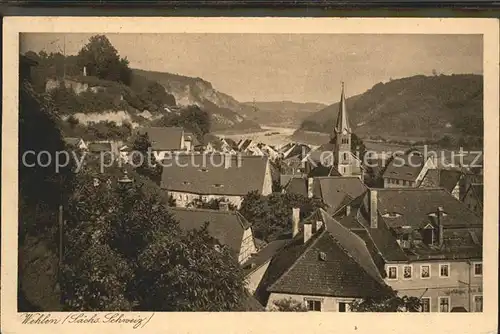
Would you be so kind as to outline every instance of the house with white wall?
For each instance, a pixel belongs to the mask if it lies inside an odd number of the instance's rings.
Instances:
[[[454,309],[476,312],[482,311],[482,277],[483,273],[482,260],[482,219],[442,188],[398,188],[380,189],[370,188],[348,215],[340,220],[341,224],[364,239],[377,266],[383,275],[385,282],[402,296],[412,296],[422,299],[422,312],[450,312]]]
[[[272,181],[271,168],[267,157],[251,156],[244,156],[216,153],[207,153],[203,154],[179,154],[170,163],[164,160],[160,187],[174,198],[178,207],[185,207],[195,201],[209,202],[213,199],[225,200],[239,209],[245,195],[252,191],[256,191],[265,196],[272,193]]]

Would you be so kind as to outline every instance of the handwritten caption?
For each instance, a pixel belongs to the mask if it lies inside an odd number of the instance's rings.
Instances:
[[[55,315],[51,313],[22,313],[22,324],[33,325],[52,325],[75,324],[129,324],[135,329],[144,328],[153,317],[155,313],[144,315],[145,314],[125,313],[112,312],[108,313],[92,313],[88,312],[84,313],[71,313]]]

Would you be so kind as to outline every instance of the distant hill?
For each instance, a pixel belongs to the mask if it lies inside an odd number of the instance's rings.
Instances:
[[[296,128],[302,123],[302,121],[312,114],[326,107],[326,105],[319,103],[314,103],[310,102],[306,103],[300,103],[289,101],[277,101],[275,102],[244,102],[243,104],[249,108],[246,111],[246,117],[262,125],[277,126]]]
[[[454,137],[483,137],[483,77],[479,75],[452,75],[426,76],[420,75],[377,84],[363,94],[351,97],[346,100],[349,118],[351,125],[359,136],[366,137],[381,137],[389,139],[397,138],[438,139],[446,135]],[[310,116],[301,123],[300,131],[315,131],[325,133],[330,133],[336,118],[338,107],[337,103],[325,108]]]
[[[157,82],[163,86],[169,94],[172,94],[175,98],[177,105],[181,106],[192,105],[194,104],[204,108],[212,117],[212,130],[216,131],[230,128],[235,129],[247,130],[252,129],[261,129],[257,122],[247,119],[243,115],[246,113],[247,107],[232,97],[213,88],[211,83],[200,78],[189,77],[165,72],[156,72],[137,69],[133,69],[132,76],[132,86],[139,84],[141,80],[149,80]]]

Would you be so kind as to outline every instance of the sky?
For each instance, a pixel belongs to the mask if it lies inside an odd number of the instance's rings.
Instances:
[[[116,34],[105,34],[122,57],[127,57],[132,68],[166,72],[202,78],[212,83],[214,88],[232,96],[241,102],[250,101],[284,101],[333,103],[339,100],[341,80],[345,82],[346,95],[351,96],[365,92],[377,83],[414,75],[432,75],[433,70],[443,74],[462,74],[467,73],[482,74],[483,53],[481,35],[466,35],[356,34],[186,34]],[[76,54],[88,40],[91,34],[26,33],[20,37],[20,52],[34,51],[61,52],[65,49],[66,54]]]

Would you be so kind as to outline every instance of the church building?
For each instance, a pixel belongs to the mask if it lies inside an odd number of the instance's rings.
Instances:
[[[332,167],[328,175],[323,176],[359,176],[362,180],[363,174],[362,164],[360,160],[351,150],[352,130],[349,121],[347,112],[345,95],[344,90],[344,84],[342,81],[341,96],[337,117],[335,125],[331,134],[331,139],[329,143],[322,145],[315,150],[310,152],[310,156],[306,159],[322,166]]]

